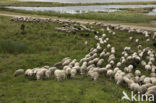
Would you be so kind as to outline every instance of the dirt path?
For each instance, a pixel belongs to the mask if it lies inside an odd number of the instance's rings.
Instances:
[[[156,28],[154,27],[148,27],[142,26],[128,25],[118,23],[114,24],[116,23],[110,23],[102,21],[91,20],[76,19],[72,19],[73,20],[71,21],[76,21],[82,23],[82,24],[85,23],[83,24],[95,22],[96,21],[97,23],[101,23],[101,22],[106,24],[117,25],[121,25],[123,27],[130,27],[138,29],[146,30],[151,31],[155,31],[156,33]],[[14,14],[2,13],[4,14],[0,13],[0,16],[4,16],[15,17],[31,17],[45,19],[45,18],[58,19],[61,21],[65,21],[72,20],[70,19],[65,18],[51,17],[46,17],[35,15],[30,15],[32,16],[26,15],[23,16],[22,14]]]

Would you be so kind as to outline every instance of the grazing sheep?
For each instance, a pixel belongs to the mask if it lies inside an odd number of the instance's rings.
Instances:
[[[43,80],[45,77],[45,72],[48,70],[46,69],[40,69],[36,74],[36,79],[39,80]]]
[[[45,76],[48,80],[51,76],[52,74],[52,71],[50,70],[46,70],[45,72]]]
[[[129,37],[129,40],[132,41],[133,39],[133,37]]]
[[[140,70],[136,70],[135,73],[136,76],[141,76],[141,71]]]
[[[156,78],[155,77],[151,77],[151,81],[153,85],[156,85]]]
[[[34,73],[32,69],[27,69],[25,72],[25,76],[32,77]]]
[[[145,61],[141,61],[141,64],[144,68],[146,64],[146,62]]]
[[[88,75],[92,77],[91,78],[95,81],[98,79],[99,75],[99,73],[98,72],[90,71],[89,70]]]
[[[109,69],[108,71],[107,69],[107,75],[111,80],[114,74],[113,70]]]
[[[77,71],[76,69],[71,69],[71,78],[75,78]]]
[[[58,82],[59,81],[62,79],[65,79],[66,78],[66,74],[64,70],[55,70],[54,74]]]
[[[101,67],[104,61],[104,59],[100,59],[97,63],[97,67]]]
[[[138,83],[139,83],[140,79],[139,75],[138,77],[137,75],[134,79],[135,82]]]
[[[145,77],[143,82],[146,84],[149,83],[151,83],[151,78],[149,77]]]
[[[19,69],[15,71],[14,74],[15,77],[20,75],[24,74],[24,69]]]
[[[150,83],[145,84],[141,85],[141,93],[145,93],[150,86],[151,88],[152,84]]]
[[[73,70],[69,67],[68,66],[65,70],[65,71],[67,78],[70,78],[71,76],[71,70]]]
[[[156,77],[156,73],[151,73],[150,76],[152,77]]]
[[[139,43],[139,39],[136,39],[135,41],[138,45]]]
[[[86,41],[83,43],[87,46],[88,45],[88,41]]]
[[[152,70],[151,69],[151,66],[149,65],[145,65],[145,69],[148,71]]]
[[[139,84],[137,83],[133,83],[130,85],[130,89],[134,91],[135,93],[140,92],[141,92],[141,88]]]
[[[117,65],[117,67],[120,67],[122,65],[121,62],[118,62]]]
[[[54,67],[50,67],[49,70],[50,70],[53,75],[54,73],[54,71],[58,68]]]

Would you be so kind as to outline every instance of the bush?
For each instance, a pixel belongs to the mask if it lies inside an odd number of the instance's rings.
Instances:
[[[16,54],[21,53],[25,53],[29,51],[29,48],[27,44],[23,43],[10,40],[2,40],[4,41],[0,41],[0,52],[3,53],[11,53]]]

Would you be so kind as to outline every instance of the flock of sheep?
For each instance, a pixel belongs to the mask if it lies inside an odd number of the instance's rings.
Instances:
[[[116,58],[116,48],[109,44],[110,39],[109,39],[107,35],[113,35],[111,36],[117,35],[119,35],[112,30],[118,30],[127,31],[130,33],[136,33],[136,35],[140,35],[138,34],[144,35],[144,38],[146,38],[146,42],[152,41],[150,40],[156,41],[156,32],[151,32],[143,30],[137,29],[118,26],[111,25],[107,25],[102,23],[91,23],[88,25],[96,25],[107,28],[106,29],[106,31],[110,34],[107,34],[103,33],[100,37],[99,35],[95,35],[95,39],[97,43],[95,48],[91,48],[88,54],[84,55],[86,56],[79,61],[75,60],[77,59],[72,59],[68,57],[64,58],[64,59],[57,63],[52,67],[46,66],[39,68],[27,69],[25,72],[23,69],[19,69],[15,71],[14,76],[19,76],[17,75],[25,74],[26,77],[34,77],[38,80],[49,79],[53,74],[58,82],[67,78],[74,78],[78,74],[82,75],[84,77],[85,75],[89,76],[93,79],[91,80],[97,81],[100,75],[106,75],[110,80],[114,79],[117,85],[123,85],[123,84],[127,85],[129,89],[135,92],[146,93],[147,95],[154,94],[156,97],[156,64],[155,66],[156,60],[156,53],[153,49],[149,47],[143,48],[143,47],[140,43],[139,39],[135,39],[133,36],[127,38],[129,38],[129,42],[135,42],[137,46],[136,45],[137,50],[136,51],[132,50],[132,48],[128,46],[124,47],[119,61],[117,63]],[[29,19],[14,18],[11,20],[16,21],[29,21]],[[141,70],[149,72],[149,76],[143,75],[142,71]],[[135,68],[139,65],[140,65],[140,69]],[[155,41],[152,46],[156,46]],[[104,67],[104,62],[108,63]],[[102,32],[105,29],[101,29]],[[63,69],[57,69],[61,67]],[[34,20],[34,19],[30,19],[31,21]],[[73,21],[68,22],[69,23]],[[36,22],[37,20],[35,19]],[[51,19],[46,19],[49,20]]]

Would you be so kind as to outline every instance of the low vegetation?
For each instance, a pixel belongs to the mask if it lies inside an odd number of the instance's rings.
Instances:
[[[61,60],[65,57],[70,57],[70,58],[79,60],[86,55],[91,47],[95,47],[96,41],[93,39],[95,35],[94,33],[91,33],[89,37],[85,37],[80,34],[84,33],[86,32],[79,32],[75,34],[55,31],[55,27],[59,27],[62,25],[55,23],[36,23],[28,22],[30,23],[20,22],[11,22],[10,18],[4,17],[0,17],[0,45],[1,49],[0,56],[0,102],[13,103],[54,103],[101,103],[106,103],[110,102],[114,103],[130,103],[127,101],[121,101],[122,93],[123,90],[128,93],[130,92],[126,86],[117,86],[113,80],[109,80],[106,76],[101,76],[99,80],[95,82],[91,81],[90,77],[83,78],[79,75],[74,79],[67,79],[63,81],[57,83],[53,76],[51,79],[43,81],[37,81],[26,79],[23,75],[16,78],[12,77],[15,70],[20,68],[25,69],[37,67],[41,67],[46,65],[53,66],[53,64]],[[153,40],[147,43],[143,35],[134,35],[133,33],[129,33],[116,30],[116,36],[108,35],[111,45],[116,48],[116,56],[118,61],[122,51],[125,46],[131,46],[136,51],[136,45],[134,42],[130,42],[128,36],[132,36],[141,40],[140,43],[144,47],[148,46],[152,48],[156,51],[156,49],[153,45]],[[21,28],[22,23],[25,25],[25,29],[24,34]],[[93,29],[100,31],[101,28],[97,26],[94,26]],[[84,41],[88,41],[88,46],[84,45]],[[103,34],[101,31],[99,35]],[[108,31],[104,33],[109,34]],[[142,73],[146,74],[143,70]]]
[[[127,2],[111,3],[67,3],[51,2],[39,2],[35,1],[37,2],[29,1],[31,2],[26,1],[22,1],[10,0],[0,0],[0,6],[21,6],[28,7],[26,6],[31,7],[48,7],[63,6],[78,6],[93,5],[150,5],[154,4],[152,5],[156,4],[156,3],[155,1],[143,2]]]
[[[101,12],[92,12],[77,14],[60,13],[53,12],[47,11],[42,12],[40,11],[32,11],[18,10],[3,8],[1,8],[0,11],[8,11],[14,13],[19,13],[32,15],[36,14],[37,15],[48,16],[52,16],[68,18],[73,18],[82,19],[93,20],[110,21],[117,21],[131,23],[149,23],[155,20],[156,20],[156,16],[154,15],[147,15],[143,14],[143,12],[151,10],[151,8],[141,9],[125,9],[124,11],[120,11],[111,13]],[[141,12],[136,12],[139,11]]]

